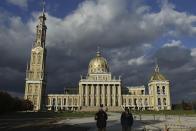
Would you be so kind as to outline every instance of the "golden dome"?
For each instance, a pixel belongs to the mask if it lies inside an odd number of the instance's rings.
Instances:
[[[150,81],[165,81],[166,79],[159,71],[159,67],[160,66],[156,65],[155,70],[150,79]]]
[[[107,60],[103,57],[101,55],[99,51],[97,51],[96,56],[97,57],[95,57],[90,61],[88,70],[88,74],[97,73],[108,73],[109,72],[109,68],[107,62]]]

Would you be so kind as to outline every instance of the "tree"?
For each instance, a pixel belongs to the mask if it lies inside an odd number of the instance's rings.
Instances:
[[[31,110],[29,111],[33,110],[33,104],[30,100],[26,99],[27,100],[23,100],[23,109],[22,110],[24,111]]]
[[[0,91],[0,114],[6,113],[9,112],[22,111],[33,110],[33,103],[31,101],[27,100],[20,99],[16,97],[13,97],[6,92],[4,91]]]
[[[6,92],[1,91],[0,94],[0,114],[4,113],[5,112],[9,112],[13,111],[14,107],[14,99]]]

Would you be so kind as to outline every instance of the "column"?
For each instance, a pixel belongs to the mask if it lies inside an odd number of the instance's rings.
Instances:
[[[114,85],[112,85],[112,89],[113,99],[113,106],[116,106],[116,86]]]
[[[82,106],[83,102],[83,87],[80,83],[79,86],[80,99],[79,105]],[[68,101],[68,100],[67,99],[67,101]],[[66,103],[66,105],[67,105],[67,104]]]
[[[56,112],[58,109],[57,108],[58,104],[58,100],[56,96],[55,98],[55,108]]]
[[[117,85],[118,91],[118,106],[121,106],[122,104],[121,92],[121,88],[120,85]]]
[[[126,98],[126,106],[130,105],[129,104],[129,100],[127,96]]]
[[[61,96],[61,111],[63,108],[63,98]]]
[[[73,107],[74,103],[74,97],[72,97],[72,102],[71,104]]]
[[[74,98],[72,96],[72,100],[71,105],[73,111],[74,109]]]
[[[91,86],[92,85],[88,84],[88,106],[91,106]]]
[[[99,103],[100,98],[99,100],[99,85],[97,83],[96,88],[96,106],[97,106],[101,105]]]
[[[66,107],[68,111],[68,105],[69,97],[66,97]]]
[[[134,100],[132,96],[131,101],[131,105],[133,108],[134,104]]]
[[[105,88],[104,84],[100,85],[102,86],[102,103],[105,107]]]
[[[83,93],[82,96],[82,105],[85,106],[86,101],[85,90],[86,92],[85,85],[84,83],[82,86]]]
[[[86,101],[85,99],[85,105],[88,106],[89,106],[89,89],[88,85],[85,85],[84,89],[85,88],[86,88],[85,93],[85,97]]]
[[[91,89],[91,106],[94,106],[94,87],[92,83],[90,87]]]
[[[98,83],[97,87],[98,85],[98,105],[99,107],[101,103],[100,98],[100,85]]]
[[[50,102],[49,104],[51,107],[52,103],[52,100],[50,96],[49,100],[50,98]]]
[[[110,85],[108,83],[107,88],[107,106],[110,106],[111,104],[111,102],[110,99],[111,101],[110,96],[111,98],[110,89]]]

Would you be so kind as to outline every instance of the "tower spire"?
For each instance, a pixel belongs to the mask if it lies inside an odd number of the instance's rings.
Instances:
[[[45,12],[45,0],[42,0],[42,12],[40,16],[39,17],[39,22],[37,26],[36,25],[37,29],[36,34],[36,38],[35,42],[34,47],[39,47],[37,46],[41,47],[45,47],[46,32],[47,27],[45,23],[46,19]]]

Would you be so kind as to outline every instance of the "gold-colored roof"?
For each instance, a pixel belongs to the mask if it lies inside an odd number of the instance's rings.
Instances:
[[[160,81],[164,81],[167,80],[164,75],[161,74],[159,70],[159,66],[157,65],[156,64],[155,70],[152,75],[150,79],[150,81],[158,81],[156,80]]]
[[[107,60],[103,57],[101,55],[99,51],[97,51],[96,56],[97,57],[95,57],[90,61],[88,71],[89,74],[94,73],[105,73],[109,72],[109,68],[107,62]]]

